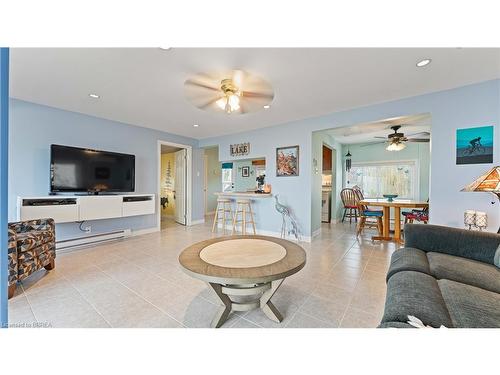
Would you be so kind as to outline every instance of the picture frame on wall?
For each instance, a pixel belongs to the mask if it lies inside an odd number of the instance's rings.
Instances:
[[[249,177],[250,175],[250,167],[248,166],[244,166],[246,167],[242,167],[242,177]]]
[[[457,129],[456,134],[456,165],[469,164],[486,164],[493,163],[494,131],[494,126],[480,126],[482,127],[477,127],[462,129]]]
[[[284,177],[299,176],[299,145],[292,146],[280,147],[276,149],[276,177]]]

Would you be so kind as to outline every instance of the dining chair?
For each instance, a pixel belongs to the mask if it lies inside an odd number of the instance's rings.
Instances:
[[[402,214],[405,216],[405,224],[412,223],[416,220],[418,222],[422,222],[427,225],[429,218],[429,209],[430,208],[426,207],[421,210],[413,210],[410,212],[406,212]]]
[[[402,212],[402,214],[405,218],[404,220],[404,224],[411,223],[415,220],[420,221],[425,223],[423,224],[427,224],[429,215],[429,207],[426,207],[422,209],[413,209],[410,211]],[[429,199],[427,199],[427,204],[429,201]]]
[[[378,210],[370,210],[367,206],[360,203],[361,200],[358,200],[357,202],[360,219],[357,228],[356,234],[358,237],[365,227],[376,227],[380,237],[383,233],[383,221],[382,223],[383,212]],[[374,221],[370,219],[375,219]]]
[[[343,212],[342,222],[344,222],[345,218],[349,216],[349,221],[351,224],[353,216],[357,223],[358,212],[357,197],[355,191],[351,188],[345,188],[341,190],[340,195],[344,208],[344,214]]]

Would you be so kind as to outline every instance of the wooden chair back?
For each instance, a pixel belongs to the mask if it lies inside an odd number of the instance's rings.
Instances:
[[[353,207],[357,206],[357,201],[356,196],[353,189],[349,188],[345,188],[341,190],[340,194],[344,207]]]

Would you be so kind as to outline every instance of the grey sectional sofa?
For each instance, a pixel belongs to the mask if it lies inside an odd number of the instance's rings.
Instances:
[[[500,244],[500,234],[464,230],[434,225],[408,224],[405,228],[405,247],[394,252],[391,259],[391,263],[387,276],[387,293],[384,313],[380,327],[410,328],[407,315],[413,315],[425,324],[433,327],[482,328],[500,328],[500,269],[494,263],[494,258]]]

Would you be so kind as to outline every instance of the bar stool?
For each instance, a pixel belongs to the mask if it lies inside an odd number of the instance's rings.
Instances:
[[[253,213],[251,206],[251,201],[248,199],[238,199],[236,202],[237,205],[235,215],[234,213],[232,233],[234,235],[237,229],[238,223],[241,223],[241,231],[244,236],[246,233],[246,228],[248,224],[252,224],[253,232],[254,236],[256,234],[256,230]],[[249,219],[247,219],[247,215],[249,215]]]
[[[233,218],[232,203],[231,199],[225,198],[217,198],[217,206],[214,217],[212,232],[215,232],[218,227],[219,220],[220,222],[221,220],[223,229],[223,233],[226,234],[226,223],[230,224],[234,221]],[[227,216],[229,212],[229,217]]]

